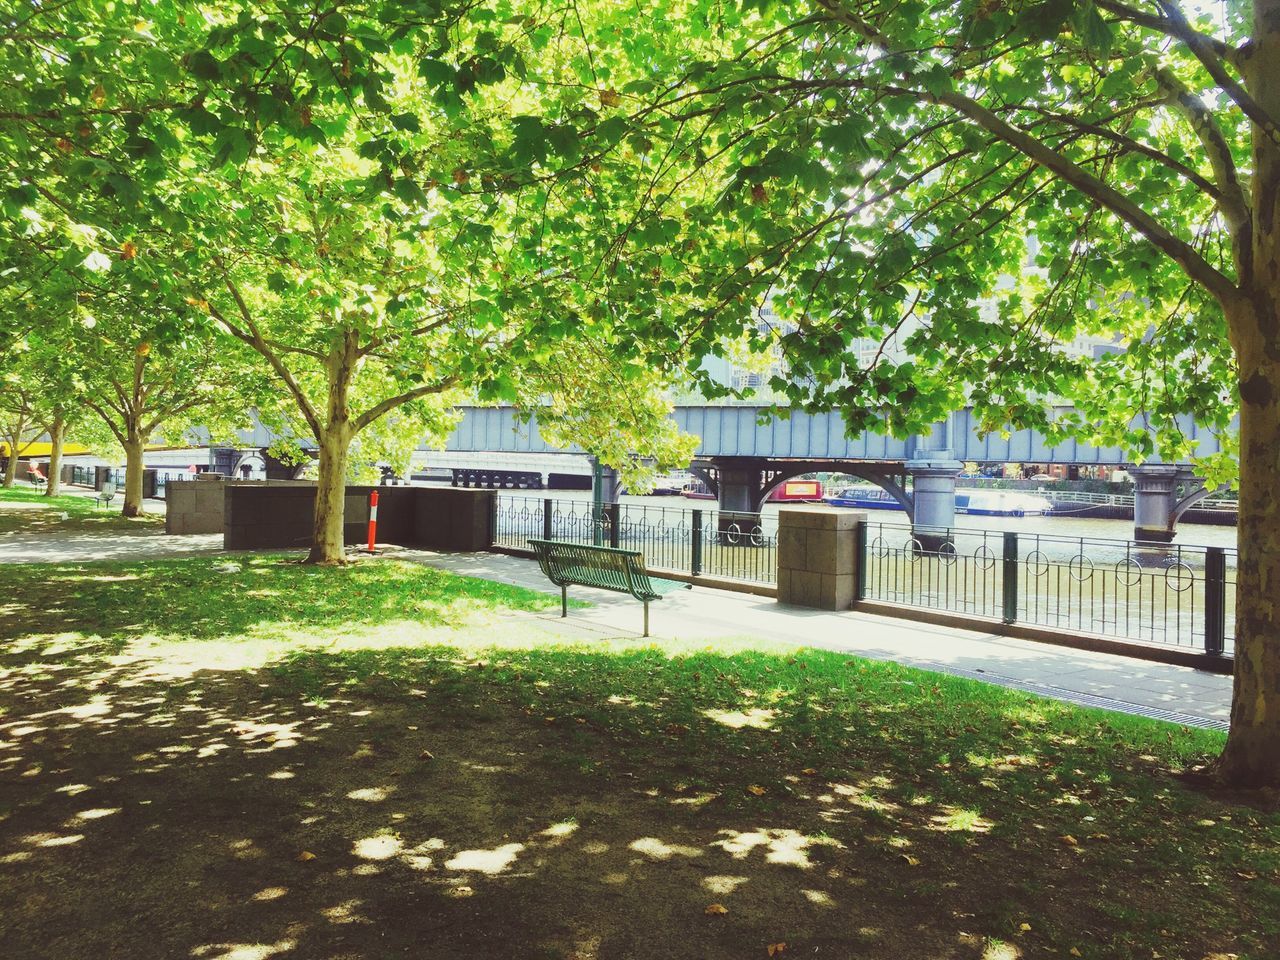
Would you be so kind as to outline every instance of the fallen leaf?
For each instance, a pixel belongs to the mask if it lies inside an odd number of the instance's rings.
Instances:
[[[816,775],[818,771],[814,768],[809,767],[802,769],[801,774],[807,776],[812,776]]]
[[[713,903],[705,908],[704,913],[707,915],[723,915],[729,913],[728,908],[718,903]]]
[[[419,753],[419,760],[434,760],[435,758],[431,751],[425,749]]]
[[[1060,838],[1066,845],[1074,847],[1079,845],[1077,839],[1071,835],[1064,835]]]
[[[767,948],[768,956],[773,957],[781,954],[785,951],[787,946],[785,942],[778,942],[780,943],[770,944]]]
[[[919,859],[909,854],[904,853],[900,857],[911,866],[919,866],[921,862]]]
[[[1031,931],[1032,927],[1029,923],[1024,922],[1021,923],[1019,928],[1020,932],[1025,933]]]
[[[1082,955],[1078,948],[1072,947],[1069,951],[1070,955],[1076,957],[1081,957]]]
[[[307,862],[316,859],[316,855],[306,850],[300,852],[295,859],[299,862]]]
[[[766,788],[758,785],[751,785],[746,788],[748,792],[756,796],[763,796],[766,792]]]

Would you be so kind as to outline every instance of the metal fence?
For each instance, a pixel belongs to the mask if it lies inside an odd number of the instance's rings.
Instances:
[[[776,520],[758,514],[629,504],[605,504],[597,506],[588,501],[506,496],[496,496],[495,546],[526,551],[528,538],[554,539],[631,549],[643,553],[648,570],[739,580],[770,585],[776,582]]]
[[[96,468],[92,466],[73,465],[71,469],[71,478],[70,482],[74,485],[93,486],[95,485]]]
[[[859,599],[940,610],[1065,631],[1106,636],[1138,642],[1200,649],[1216,655],[1233,654],[1236,551],[1224,548],[960,529],[950,530],[940,543],[923,544],[908,525],[870,522],[859,527]]]

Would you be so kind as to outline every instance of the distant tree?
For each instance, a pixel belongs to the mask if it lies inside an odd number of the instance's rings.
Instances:
[[[6,450],[3,478],[3,487],[14,488],[20,458],[33,442],[38,439],[40,431],[38,423],[37,398],[31,388],[20,380],[21,371],[8,371],[0,375],[0,439],[4,442]]]

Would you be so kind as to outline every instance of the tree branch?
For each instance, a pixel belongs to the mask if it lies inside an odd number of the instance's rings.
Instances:
[[[428,395],[440,393],[458,384],[458,377],[450,377],[435,383],[421,386],[384,400],[353,420],[353,434],[357,433],[389,412],[411,401]]]
[[[968,117],[1109,210],[1136,230],[1182,267],[1191,278],[1202,285],[1226,307],[1240,295],[1233,281],[1207,261],[1188,243],[1176,235],[1126,196],[1021,129],[1013,126],[973,99],[954,91],[934,95],[927,92],[903,89],[902,93],[946,105]]]
[[[1155,0],[1171,27],[1167,33],[1183,41],[1210,76],[1241,110],[1274,143],[1280,146],[1280,133],[1273,118],[1250,96],[1241,83],[1232,78],[1224,68],[1222,59],[1209,38],[1195,30],[1187,20],[1182,11],[1173,0]]]
[[[1180,26],[1168,18],[1140,11],[1115,0],[1095,0],[1096,6],[1113,14],[1120,19],[1145,27],[1153,31],[1182,40],[1190,45],[1187,37],[1189,33],[1197,38],[1195,42],[1202,44],[1206,50],[1214,56],[1229,63],[1239,71],[1242,67],[1242,51],[1217,38],[1197,32],[1183,19],[1184,26]]]
[[[318,413],[293,375],[270,345],[262,336],[245,301],[234,283],[224,269],[224,283],[248,329],[243,330],[234,325],[211,303],[208,307],[210,314],[234,336],[251,346],[265,358],[290,391],[317,440],[323,435],[323,426]]]
[[[1204,148],[1221,194],[1217,201],[1233,234],[1248,226],[1251,219],[1249,204],[1239,181],[1234,158],[1229,145],[1216,119],[1198,98],[1192,94],[1169,69],[1157,70],[1157,82],[1168,95],[1170,104],[1184,116]]]
[[[866,89],[883,90],[951,108],[993,134],[1107,209],[1136,230],[1182,267],[1189,277],[1199,283],[1226,307],[1241,297],[1235,283],[1206,260],[1193,246],[1177,236],[1133,201],[1064,155],[1056,151],[1026,131],[1014,126],[974,99],[952,89],[936,93],[888,84],[872,84],[851,76],[849,84]],[[893,51],[894,45],[873,26],[844,7],[842,0],[817,0],[833,17],[851,27],[870,42],[889,52]]]

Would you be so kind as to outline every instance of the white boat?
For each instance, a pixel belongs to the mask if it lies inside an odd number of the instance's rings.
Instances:
[[[1053,503],[1044,497],[1009,490],[966,490],[955,493],[956,513],[961,514],[996,516],[1042,516],[1051,514],[1053,510]]]

